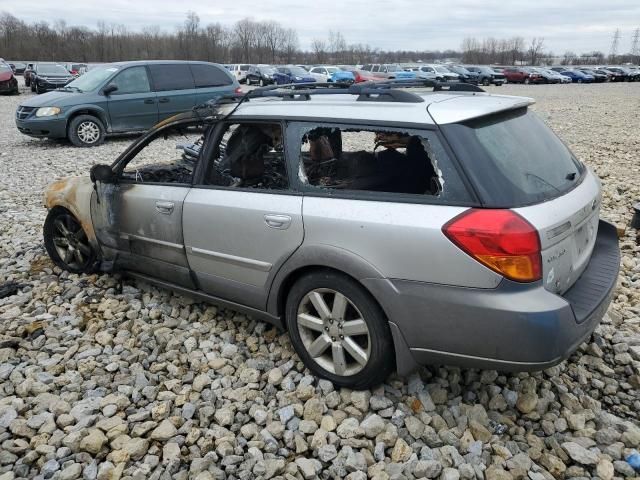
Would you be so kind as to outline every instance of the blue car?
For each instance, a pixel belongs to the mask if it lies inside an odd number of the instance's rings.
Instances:
[[[327,80],[328,82],[345,83],[355,83],[355,78],[354,74],[350,71],[339,70],[334,72],[333,72]]]
[[[283,67],[276,67],[276,71],[273,75],[274,82],[279,85],[295,83],[312,83],[317,82],[315,78],[302,68],[297,66],[287,66]]]
[[[586,74],[580,71],[576,70],[566,70],[559,73],[568,77],[572,79],[572,83],[591,83],[594,81],[594,77],[592,75]]]

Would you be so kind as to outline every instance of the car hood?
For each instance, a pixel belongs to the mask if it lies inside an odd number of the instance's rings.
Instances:
[[[21,104],[23,106],[33,107],[52,106],[57,106],[61,107],[83,103],[82,96],[86,95],[85,93],[66,91],[56,91],[58,90],[31,97]]]
[[[10,80],[13,76],[14,75],[10,72],[4,72],[0,73],[0,81],[5,81]]]

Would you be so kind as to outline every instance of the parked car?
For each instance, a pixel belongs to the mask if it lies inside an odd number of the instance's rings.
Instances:
[[[202,112],[188,111],[156,126],[111,163],[92,166],[89,176],[61,179],[45,190],[44,244],[54,264],[69,272],[116,271],[263,319],[287,330],[298,356],[311,371],[341,387],[363,389],[381,383],[394,368],[404,375],[420,364],[451,364],[464,367],[506,370],[542,370],[560,362],[591,336],[611,301],[618,277],[620,254],[615,226],[599,219],[601,188],[597,175],[580,162],[529,108],[530,98],[461,94],[453,90],[430,93],[381,88],[378,95],[362,96],[358,84],[337,101],[327,89],[312,89],[307,96],[291,98],[291,92],[282,92],[282,102],[259,98],[260,89],[247,93],[248,102],[206,106]],[[212,154],[185,161],[180,152],[158,158],[156,142],[181,142],[189,128],[207,129],[202,150]],[[222,120],[204,125],[203,118],[214,113]]]
[[[551,73],[546,70],[542,68],[536,67],[525,67],[525,70],[529,72],[530,76],[530,82],[535,83],[554,84],[561,83],[561,79],[555,72]],[[534,81],[534,79],[538,81]]]
[[[31,83],[31,75],[33,71],[34,64],[32,63],[28,63],[23,73],[23,77],[25,82],[25,87],[30,87]]]
[[[248,70],[245,81],[247,85],[254,85],[264,86],[269,85],[274,83],[274,74],[276,73],[276,69],[269,65],[251,65]]]
[[[535,83],[543,83],[544,79],[540,74],[534,74],[530,73],[527,69],[520,67],[505,67],[502,72],[506,79],[506,82],[511,83],[520,83],[524,84]]]
[[[367,64],[362,67],[362,70],[371,72],[375,77],[383,79],[394,79],[403,80],[414,79],[417,77],[415,72],[406,71],[396,64]]]
[[[76,146],[89,147],[101,144],[107,134],[117,133],[140,132],[148,129],[159,121],[188,110],[222,94],[240,91],[239,85],[231,73],[218,64],[190,61],[134,61],[106,64],[91,70],[59,90],[28,99],[19,105],[16,114],[16,124],[19,131],[32,137],[67,138]]]
[[[62,87],[73,81],[75,77],[68,72],[65,67],[61,64],[45,62],[39,62],[34,65],[30,78],[30,85],[31,91],[39,94]]]
[[[230,64],[224,66],[232,73],[239,83],[245,83],[246,79],[246,76],[250,66],[249,64]]]
[[[556,79],[558,81],[555,83],[560,83],[564,84],[567,83],[571,83],[572,81],[570,77],[565,76],[558,72],[550,69],[544,68],[540,68],[538,69],[542,71],[551,77]]]
[[[457,65],[448,65],[447,68],[450,71],[458,74],[461,82],[468,83],[478,85],[480,82],[480,75],[476,72],[471,71],[463,66]]]
[[[19,89],[18,82],[11,67],[6,64],[0,64],[0,93],[7,94],[19,94]]]
[[[626,77],[626,81],[633,82],[631,81],[636,81],[640,80],[640,72],[631,69],[626,67],[612,67],[608,69],[619,72],[622,72]]]
[[[450,70],[446,67],[442,65],[434,64],[429,64],[425,65],[421,69],[428,71],[431,71],[437,75],[445,81],[450,82],[460,81],[460,75]]]
[[[18,75],[22,75],[24,72],[27,66],[25,63],[20,62],[16,62],[14,65],[14,73]]]
[[[273,75],[275,83],[279,85],[295,83],[313,83],[317,80],[305,70],[298,66],[292,65],[290,66],[282,66],[276,67],[276,71]]]
[[[404,70],[409,71],[415,72],[417,78],[423,80],[440,81],[444,81],[444,77],[437,75],[433,69],[419,65],[410,65],[408,66],[403,66]]]
[[[571,78],[572,83],[591,83],[594,81],[594,77],[586,74],[578,70],[574,69],[569,69],[561,72],[561,74]]]
[[[354,83],[354,76],[350,71],[344,70],[337,66],[329,65],[327,66],[315,66],[310,68],[309,74],[315,77],[317,82],[331,82]]]
[[[502,86],[505,82],[505,78],[503,74],[495,71],[491,67],[485,66],[464,66],[467,70],[478,73],[479,77],[479,81],[482,85],[487,86],[493,84],[497,86]]]
[[[594,82],[599,83],[605,82],[609,79],[608,75],[603,72],[597,72],[593,70],[584,68],[579,68],[578,70],[584,74],[592,76],[594,78]]]
[[[372,72],[359,69],[355,69],[350,71],[354,77],[355,83],[372,82],[379,82],[387,79],[375,76]]]
[[[77,76],[78,76],[86,72],[89,66],[85,63],[67,63],[66,62],[65,67],[72,75]]]

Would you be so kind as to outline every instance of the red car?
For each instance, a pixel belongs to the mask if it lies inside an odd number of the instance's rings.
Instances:
[[[9,65],[4,63],[0,63],[0,93],[19,94],[18,82],[14,75],[13,69]]]
[[[545,79],[542,75],[532,72],[530,72],[522,68],[516,67],[505,67],[502,72],[504,75],[508,83],[521,83],[525,84],[534,83],[544,83]]]
[[[355,83],[370,82],[376,82],[386,80],[386,78],[382,78],[378,76],[375,76],[372,72],[363,70],[351,70],[351,72],[354,76],[355,80]]]

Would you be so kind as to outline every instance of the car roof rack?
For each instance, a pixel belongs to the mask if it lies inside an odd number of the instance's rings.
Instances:
[[[227,104],[233,104],[237,105],[224,118],[231,116],[241,104],[252,99],[259,98],[275,97],[291,101],[306,101],[317,95],[333,95],[340,94],[357,95],[357,101],[372,102],[423,103],[424,98],[414,93],[400,89],[407,88],[432,88],[434,92],[442,91],[463,92],[486,92],[476,85],[459,82],[441,82],[425,79],[410,79],[408,80],[391,80],[375,82],[364,82],[356,84],[351,84],[343,82],[322,82],[274,85],[256,88],[245,93],[232,93],[219,96],[201,105],[194,107],[195,111],[202,109],[213,109],[215,114],[217,107]]]

